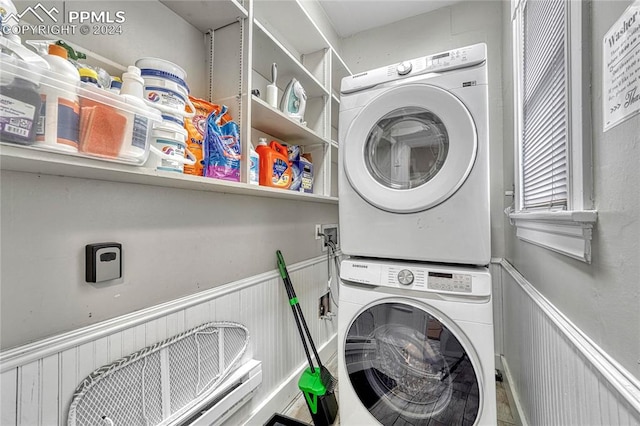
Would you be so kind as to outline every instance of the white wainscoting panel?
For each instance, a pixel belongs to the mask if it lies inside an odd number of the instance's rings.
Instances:
[[[502,259],[503,349],[504,366],[512,389],[519,403],[519,412],[524,424],[537,425],[640,425],[640,382],[592,341],[529,283],[511,264]]]
[[[277,395],[279,389],[291,381],[292,374],[300,369],[306,361],[282,281],[276,270],[219,287],[128,315],[0,353],[1,392],[0,419],[3,426],[35,426],[66,425],[67,414],[74,390],[83,379],[100,366],[110,363],[137,350],[209,321],[235,321],[243,324],[249,329],[250,341],[247,356],[262,361],[263,382],[260,388],[250,403],[241,410],[245,418],[262,419],[265,415],[256,416],[255,412],[272,397],[286,402],[290,395]],[[319,297],[327,291],[327,258],[322,256],[287,267],[315,342],[319,347],[335,346],[336,321],[318,320]],[[331,355],[338,348],[328,348]]]

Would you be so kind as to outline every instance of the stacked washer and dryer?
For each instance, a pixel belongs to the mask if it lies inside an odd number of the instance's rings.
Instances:
[[[339,302],[338,349],[340,416],[342,425],[496,425],[496,412],[491,279],[488,267],[490,256],[488,101],[486,44],[477,44],[368,71],[342,79],[341,92],[339,150],[339,211],[342,252],[349,257],[341,263]]]

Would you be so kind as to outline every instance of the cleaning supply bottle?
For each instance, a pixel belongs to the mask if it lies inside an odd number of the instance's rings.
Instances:
[[[262,137],[256,150],[260,157],[259,184],[263,186],[267,186],[276,188],[287,189],[291,186],[292,174],[291,164],[288,159],[287,149],[282,145],[275,141],[271,141],[269,145],[266,145],[266,141]]]
[[[41,98],[38,92],[38,82],[25,78],[19,78],[16,74],[15,78],[6,78],[0,79],[0,137],[3,142],[11,142],[24,145],[30,145],[35,142],[37,125],[41,109]],[[0,61],[4,71],[8,68],[7,64],[19,60],[16,58],[0,52]]]
[[[0,75],[0,139],[4,142],[11,142],[26,145],[34,144],[36,137],[36,130],[41,108],[41,98],[38,92],[41,73],[49,69],[49,65],[43,58],[20,43],[20,38],[6,35],[7,26],[2,26],[3,17],[16,10],[11,1],[1,1],[0,6],[0,26],[4,33],[0,37],[0,67],[2,71]],[[25,69],[32,72],[25,73]]]
[[[96,71],[90,68],[80,68],[78,71],[80,76],[80,80],[85,83],[89,84],[98,88],[100,88],[100,86],[98,82],[98,76]]]
[[[50,149],[71,152],[78,152],[80,109],[79,100],[76,90],[80,77],[78,71],[67,59],[67,51],[60,46],[51,43],[48,47],[48,55],[43,56],[50,66],[50,70],[45,74],[50,80],[50,84],[41,84],[39,91],[42,101],[41,113],[36,132],[36,144]]]
[[[147,136],[149,127],[151,124],[147,118],[142,115],[134,114],[127,119],[127,129],[125,133],[125,138],[121,147],[120,156],[125,158],[138,160],[142,159],[146,160],[147,151]],[[126,103],[133,105],[140,110],[153,112],[158,118],[157,122],[161,121],[161,116],[159,111],[147,105],[143,98],[144,88],[144,81],[141,75],[141,70],[135,66],[129,66],[126,72],[122,76],[122,86],[120,90],[120,94],[124,99]]]
[[[102,68],[97,66],[89,65],[79,61],[82,60],[87,59],[87,55],[84,53],[76,50],[61,40],[58,40],[54,43],[61,46],[67,50],[69,60],[77,69],[86,68],[94,70],[96,73],[96,80],[99,87],[109,91],[111,78],[108,72]]]
[[[259,175],[260,166],[259,162],[260,157],[253,145],[254,144],[250,144],[250,170],[249,183],[253,185],[259,185],[259,179],[260,173]]]
[[[119,94],[122,87],[122,79],[119,77],[113,77],[112,76],[109,90],[114,93]]]

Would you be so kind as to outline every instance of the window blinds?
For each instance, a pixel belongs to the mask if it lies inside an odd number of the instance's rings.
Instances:
[[[567,208],[568,187],[567,170],[568,109],[567,105],[566,24],[567,6],[565,0],[526,0],[522,6],[522,52],[522,134],[522,209],[551,208]]]

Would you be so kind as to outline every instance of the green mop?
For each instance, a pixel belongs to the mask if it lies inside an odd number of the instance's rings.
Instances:
[[[328,426],[333,424],[337,415],[338,407],[334,391],[337,381],[322,364],[299,304],[281,252],[277,249],[278,266],[292,310],[295,321],[298,329],[309,366],[303,373],[298,382],[298,386],[304,395],[315,426]],[[319,367],[315,369],[307,344],[307,339]]]

